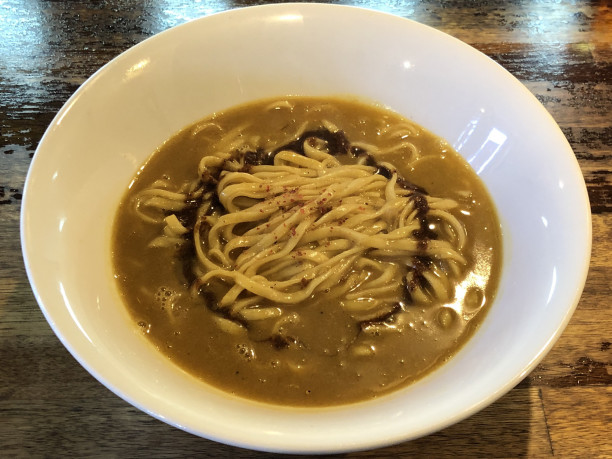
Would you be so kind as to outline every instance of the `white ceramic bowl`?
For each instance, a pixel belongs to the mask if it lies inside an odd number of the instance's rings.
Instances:
[[[526,88],[494,62],[467,45],[436,30],[405,19],[356,8],[310,4],[288,4],[235,10],[194,21],[152,37],[119,56],[89,79],[61,109],[41,141],[29,171],[24,194],[21,229],[26,268],[38,302],[59,339],[91,374],[122,398],[159,419],[190,432],[225,443],[261,450],[292,452],[337,452],[378,447],[426,435],[464,418],[496,400],[519,382],[546,354],[567,324],[580,296],[588,268],[591,237],[590,212],[584,181],[569,145],[551,117]],[[120,300],[111,272],[109,251],[112,220],[123,191],[144,160],[170,135],[203,116],[245,101],[284,94],[320,95],[349,93],[384,103],[448,140],[475,168],[490,190],[502,219],[504,236],[504,267],[498,297],[480,330],[449,363],[414,385],[373,402],[331,408],[299,409],[271,406],[230,397],[199,382],[165,360],[134,328]]]

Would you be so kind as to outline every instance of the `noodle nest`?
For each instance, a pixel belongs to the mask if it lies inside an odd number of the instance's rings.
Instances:
[[[204,296],[209,307],[219,312],[219,325],[228,332],[247,327],[257,321],[274,319],[277,329],[289,316],[294,318],[304,300],[315,297],[342,308],[362,327],[384,324],[410,305],[444,301],[453,297],[453,279],[460,275],[466,263],[462,250],[466,240],[465,228],[450,211],[458,205],[455,201],[431,196],[399,175],[396,167],[384,160],[386,152],[373,146],[350,142],[341,130],[324,119],[316,129],[308,130],[304,126],[279,145],[266,145],[257,137],[245,138],[242,126],[223,134],[214,149],[203,156],[193,180],[173,189],[169,181],[161,179],[138,194],[135,205],[142,219],[162,225],[162,234],[151,242],[152,247],[188,247],[191,254],[191,293]],[[407,133],[390,133],[399,139],[394,149],[402,148],[409,152],[408,161],[418,161],[418,152],[410,142],[411,128],[406,126]],[[198,132],[207,131],[218,135],[221,128],[213,122],[198,127]]]

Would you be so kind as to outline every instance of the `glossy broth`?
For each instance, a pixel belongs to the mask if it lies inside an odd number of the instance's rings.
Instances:
[[[262,143],[272,144],[286,132],[304,123],[315,126],[324,118],[338,126],[351,141],[380,145],[379,126],[406,123],[399,115],[382,108],[347,99],[290,98],[293,110],[264,110],[272,101],[261,101],[227,110],[186,128],[171,138],[156,151],[137,175],[118,210],[113,238],[113,262],[120,289],[129,312],[144,334],[167,358],[205,382],[235,395],[276,404],[303,406],[337,405],[371,399],[405,386],[429,373],[449,359],[474,333],[490,306],[499,280],[502,248],[500,227],[493,203],[483,184],[465,160],[445,142],[421,127],[415,126],[419,133],[411,140],[424,157],[409,165],[403,151],[384,158],[395,165],[402,176],[436,196],[452,198],[461,204],[453,213],[465,226],[469,238],[463,253],[467,260],[467,274],[457,281],[454,300],[425,305],[408,305],[402,313],[403,333],[388,333],[378,330],[363,332],[349,315],[324,293],[315,295],[296,307],[300,319],[287,325],[306,345],[302,347],[279,347],[267,340],[258,340],[256,332],[235,335],[221,331],[214,320],[216,314],[199,298],[189,294],[190,275],[186,273],[185,251],[174,248],[149,248],[149,243],[161,232],[161,226],[142,221],[132,207],[133,197],[161,177],[180,184],[196,175],[199,160],[223,138],[198,129],[210,120],[229,130],[233,127],[245,125],[245,135],[262,135]]]

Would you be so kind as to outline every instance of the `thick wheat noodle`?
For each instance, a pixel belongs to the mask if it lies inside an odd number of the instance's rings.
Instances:
[[[271,282],[260,276],[249,277],[240,272],[220,269],[209,272],[199,278],[192,288],[196,291],[202,285],[216,277],[226,280],[231,279],[242,288],[250,291],[258,296],[280,303],[291,303],[295,304],[308,298],[313,292],[315,288],[329,277],[333,275],[333,271],[329,269],[325,270],[317,277],[311,279],[306,288],[297,291],[293,293],[288,293],[278,289],[277,287],[291,287],[300,282],[300,279],[293,279],[289,281],[279,282]],[[321,266],[331,265],[330,261],[337,262],[336,258],[341,259],[353,254],[359,249],[353,249],[337,256]],[[220,301],[220,306],[225,306],[231,303],[231,299],[223,297]]]
[[[460,221],[456,217],[451,214],[447,212],[436,209],[432,209],[428,212],[430,216],[437,217],[442,221],[446,222],[452,229],[454,234],[457,238],[457,246],[460,250],[464,247],[466,240],[467,236],[464,228]]]
[[[295,229],[295,235],[291,236],[288,241],[281,245],[281,249],[271,255],[266,255],[265,251],[259,253],[244,261],[240,268],[241,271],[248,275],[255,275],[258,269],[263,267],[267,263],[271,263],[279,261],[284,257],[285,257],[295,248],[314,220],[314,216],[300,222]],[[240,259],[236,261],[240,264]]]
[[[411,287],[411,300],[417,302],[429,302],[432,297],[447,298],[452,287],[447,273],[457,274],[466,262],[461,252],[467,236],[461,222],[448,211],[456,206],[455,201],[418,194],[427,201],[427,209],[415,205],[415,190],[402,186],[393,164],[379,162],[374,166],[360,157],[352,164],[343,164],[329,151],[325,139],[304,140],[303,154],[287,149],[269,149],[273,154],[273,164],[246,164],[245,152],[257,150],[258,137],[243,139],[240,127],[229,132],[225,140],[216,146],[214,154],[202,157],[198,167],[198,179],[174,192],[163,183],[139,193],[138,206],[161,209],[172,214],[186,209],[188,198],[204,196],[192,230],[196,261],[193,273],[198,277],[191,287],[194,294],[212,284],[225,286],[217,305],[240,315],[245,321],[285,317],[287,307],[298,308],[302,301],[323,291],[329,292],[327,298],[338,298],[350,313],[366,312],[374,317],[390,311],[389,302],[397,295],[401,260],[405,263],[413,257],[427,257],[433,266],[426,270],[409,269],[405,280]],[[374,156],[399,149],[408,149],[412,161],[420,156],[408,139],[414,132],[397,130],[383,134],[399,138],[395,145],[384,150],[364,143],[355,143],[350,146]],[[174,244],[187,230],[175,217],[166,221],[167,230],[151,244],[160,246]],[[424,239],[413,236],[423,228],[425,219],[440,229],[437,239]],[[307,130],[304,124],[292,135],[288,134],[287,145]],[[215,192],[223,209],[210,203]],[[203,194],[202,184],[214,187],[214,191]],[[287,109],[286,104],[271,104],[270,109]],[[152,221],[151,214],[140,211],[142,218]],[[390,175],[389,179],[378,173],[381,167]],[[333,123],[322,124],[329,130],[337,129]],[[216,125],[201,126],[200,131]]]
[[[326,278],[330,278],[336,279],[341,277],[343,268],[341,267],[335,270],[328,269],[331,267],[337,267],[349,263],[346,259],[354,260],[354,255],[358,254],[362,252],[359,248],[355,248],[337,254],[325,261],[311,268],[306,269],[299,273],[286,280],[273,282],[275,288],[291,288],[302,283],[305,279],[308,283],[313,279],[320,275]],[[326,271],[324,274],[320,274],[324,271]]]

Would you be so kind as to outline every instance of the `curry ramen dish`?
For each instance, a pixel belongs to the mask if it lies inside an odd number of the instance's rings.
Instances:
[[[292,97],[251,103],[214,115],[179,132],[160,147],[136,175],[118,211],[113,234],[113,264],[122,295],[134,321],[161,352],[192,375],[231,394],[270,403],[299,406],[335,405],[367,400],[408,385],[447,361],[471,336],[492,302],[501,270],[501,233],[493,203],[475,172],[446,142],[393,112],[348,99]]]

